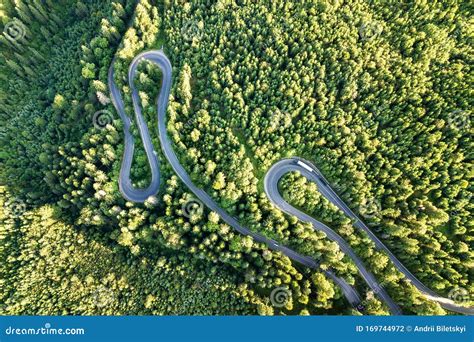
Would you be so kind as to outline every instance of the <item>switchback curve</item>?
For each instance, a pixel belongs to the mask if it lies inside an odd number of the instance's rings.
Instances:
[[[123,101],[114,80],[113,61],[109,70],[108,81],[113,103],[124,123],[125,145],[123,160],[119,180],[120,191],[127,200],[135,202],[144,202],[148,197],[157,193],[159,188],[159,165],[147,127],[142,115],[139,101],[138,92],[134,85],[134,78],[139,63],[145,59],[159,66],[163,75],[161,89],[157,102],[159,138],[163,152],[173,169],[183,182],[207,207],[218,214],[222,220],[242,234],[250,236],[256,241],[267,245],[270,249],[281,252],[291,259],[311,268],[320,270],[339,285],[348,301],[355,307],[361,306],[361,299],[356,290],[343,279],[337,276],[330,270],[321,270],[318,263],[312,258],[298,253],[285,246],[279,244],[274,240],[254,232],[239,224],[238,220],[227,213],[202,189],[195,185],[175,154],[167,134],[166,123],[166,112],[172,79],[172,68],[169,60],[162,50],[152,50],[138,54],[130,65],[128,74],[134,109],[141,136],[150,165],[152,176],[151,184],[145,189],[136,189],[132,187],[130,179],[130,171],[134,148],[133,137],[130,132],[131,121],[125,113]],[[354,226],[365,231],[374,242],[379,249],[387,253],[394,264],[427,298],[437,301],[443,307],[449,310],[466,314],[474,314],[474,309],[461,306],[446,298],[441,297],[429,289],[414,276],[409,271],[334,192],[327,181],[317,168],[309,162],[296,157],[282,160],[273,165],[265,176],[264,184],[266,193],[270,201],[281,210],[302,220],[311,223],[315,229],[325,232],[329,238],[338,243],[342,251],[353,259],[366,283],[388,306],[392,314],[401,314],[401,310],[367,269],[350,247],[340,236],[327,226],[288,204],[282,197],[278,189],[278,181],[286,173],[292,171],[298,171],[310,180],[316,182],[320,191],[326,198],[337,206],[354,221]]]

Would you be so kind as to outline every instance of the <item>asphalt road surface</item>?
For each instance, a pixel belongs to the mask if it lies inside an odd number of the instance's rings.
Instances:
[[[370,238],[375,244],[377,249],[386,253],[399,271],[403,273],[410,282],[422,293],[428,298],[437,302],[444,308],[448,310],[465,314],[474,314],[474,309],[461,306],[450,299],[442,297],[427,287],[413,275],[377,237],[357,215],[342,201],[316,166],[310,162],[301,158],[295,157],[281,160],[274,164],[268,171],[265,176],[264,185],[266,194],[272,203],[286,213],[292,215],[305,222],[310,222],[316,230],[324,231],[329,239],[337,242],[343,252],[352,258],[358,268],[360,273],[372,290],[382,298],[392,311],[396,310],[396,305],[386,292],[383,287],[379,285],[375,278],[365,267],[363,263],[341,236],[323,223],[300,211],[286,202],[281,195],[278,188],[278,183],[281,177],[285,174],[292,171],[297,171],[302,175],[311,181],[316,183],[321,194],[351,218],[355,227],[366,232]],[[304,163],[302,165],[297,162]]]
[[[129,67],[128,75],[136,121],[149,163],[152,174],[152,178],[148,187],[143,189],[134,188],[130,179],[130,170],[133,159],[134,145],[134,139],[130,131],[131,125],[130,119],[125,112],[123,100],[119,90],[114,81],[113,60],[108,75],[108,83],[113,103],[121,118],[124,123],[125,146],[119,179],[119,189],[127,200],[135,202],[143,202],[158,192],[160,184],[160,175],[159,164],[146,123],[142,115],[138,92],[134,84],[134,77],[140,62],[146,60],[159,66],[162,72],[162,83],[160,93],[157,100],[157,110],[158,130],[161,147],[165,156],[175,172],[190,190],[211,210],[217,213],[221,219],[243,235],[251,236],[255,241],[266,244],[270,249],[281,252],[291,259],[311,268],[321,271],[338,285],[351,305],[357,308],[361,307],[361,299],[357,291],[342,278],[338,277],[330,270],[322,270],[317,261],[308,256],[302,255],[274,240],[254,232],[239,224],[238,220],[231,216],[216,203],[204,190],[195,185],[175,154],[167,134],[166,123],[166,111],[172,80],[172,67],[169,60],[162,50],[151,50],[140,54],[135,57]],[[355,220],[354,226],[367,232],[378,248],[386,252],[399,270],[423,293],[431,299],[439,302],[446,309],[467,314],[474,314],[474,309],[459,306],[449,299],[440,297],[421,283],[418,279],[411,274],[386,247],[334,192],[317,168],[309,162],[296,158],[282,160],[273,165],[266,174],[264,184],[266,193],[271,202],[281,210],[302,220],[311,223],[315,229],[325,232],[327,236],[338,244],[343,252],[352,258],[369,287],[386,303],[392,314],[402,314],[400,309],[374,277],[365,267],[363,263],[341,236],[325,225],[288,204],[281,196],[278,190],[278,181],[286,173],[292,171],[298,171],[307,178],[317,183],[320,191],[325,197],[341,209],[346,215]],[[308,167],[303,167],[296,162],[300,161],[305,163]]]
[[[139,61],[135,59],[129,70],[129,83],[132,90],[133,102],[136,119],[143,144],[152,173],[152,178],[148,187],[144,189],[137,189],[133,187],[130,177],[131,165],[132,165],[134,149],[134,138],[130,131],[131,127],[131,121],[125,112],[124,103],[120,91],[113,79],[114,75],[114,71],[113,66],[115,61],[114,57],[108,72],[108,84],[111,95],[112,102],[124,124],[125,146],[119,178],[119,188],[122,194],[127,200],[135,202],[143,202],[148,198],[158,192],[160,184],[159,162],[151,140],[147,125],[141,113],[138,98],[138,93],[133,84],[133,78]],[[165,97],[167,102],[168,96]],[[170,83],[171,77],[168,81]]]
[[[113,60],[108,75],[108,83],[113,103],[124,123],[125,146],[119,179],[119,188],[125,199],[134,202],[143,202],[150,196],[154,195],[158,192],[160,172],[157,157],[153,150],[150,136],[141,112],[138,93],[133,81],[139,63],[144,60],[152,62],[159,66],[162,72],[162,83],[160,93],[157,101],[159,138],[163,152],[175,172],[186,185],[209,209],[218,213],[221,219],[243,235],[251,236],[255,241],[266,244],[270,249],[281,252],[293,260],[313,269],[318,269],[340,286],[346,298],[353,307],[360,308],[362,301],[357,291],[342,278],[338,277],[330,270],[324,270],[319,267],[319,263],[310,257],[302,255],[287,247],[279,244],[275,240],[267,238],[260,234],[253,232],[239,224],[238,220],[227,213],[202,189],[195,186],[187,172],[182,166],[174,152],[166,130],[166,111],[172,78],[172,68],[170,62],[162,50],[152,50],[137,55],[130,65],[128,74],[135,114],[140,130],[140,134],[148,157],[152,175],[152,179],[149,186],[144,189],[137,189],[132,186],[130,178],[130,172],[134,149],[134,143],[133,136],[130,131],[131,125],[130,118],[125,114],[124,103],[114,79]]]

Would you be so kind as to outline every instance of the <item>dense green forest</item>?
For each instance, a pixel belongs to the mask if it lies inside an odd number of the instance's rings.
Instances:
[[[249,237],[241,235],[205,207],[189,216],[184,207],[193,195],[173,171],[159,148],[155,106],[162,74],[155,65],[141,63],[135,82],[160,163],[161,191],[143,203],[126,202],[119,190],[118,179],[124,146],[123,125],[110,100],[106,77],[112,62],[129,117],[134,115],[128,81],[128,65],[139,52],[163,48],[173,65],[173,82],[167,113],[167,130],[180,161],[195,182],[244,225],[320,262],[322,269],[331,269],[357,288],[364,298],[365,314],[388,314],[388,309],[362,280],[355,265],[325,234],[275,208],[265,195],[262,179],[272,164],[285,157],[301,156],[315,163],[343,199],[420,281],[447,299],[462,293],[461,305],[474,305],[472,166],[473,45],[472,6],[466,1],[425,2],[238,0],[82,0],[4,0],[0,8],[2,26],[0,66],[0,210],[0,314],[259,314],[263,315],[360,314],[345,299],[340,288],[319,271],[308,269]],[[291,204],[323,222],[343,236],[406,314],[450,314],[411,285],[374,243],[318,191],[317,185],[292,172],[280,181],[281,194]],[[135,187],[146,187],[150,180],[150,168],[134,121],[133,129],[136,145],[132,173]],[[274,289],[283,289],[288,296],[282,305],[275,304]]]

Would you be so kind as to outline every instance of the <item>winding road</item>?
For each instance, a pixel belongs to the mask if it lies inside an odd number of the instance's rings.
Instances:
[[[167,134],[166,121],[166,110],[172,82],[172,67],[169,60],[162,50],[152,50],[141,53],[134,58],[129,67],[128,77],[136,120],[152,174],[152,178],[148,187],[143,189],[134,188],[130,179],[130,173],[134,150],[134,139],[130,131],[132,122],[125,112],[124,103],[119,90],[114,80],[114,59],[111,64],[108,75],[108,83],[113,104],[124,123],[125,146],[119,179],[119,188],[125,199],[135,202],[144,202],[148,197],[158,193],[160,184],[159,162],[153,146],[146,122],[142,116],[139,95],[134,83],[134,79],[139,63],[146,60],[159,66],[162,72],[162,81],[160,93],[157,100],[157,113],[159,138],[163,152],[175,172],[187,187],[211,210],[217,213],[221,219],[240,233],[252,237],[255,241],[266,244],[270,249],[281,252],[293,260],[313,269],[318,269],[335,282],[341,289],[348,302],[355,308],[361,309],[362,301],[356,290],[343,279],[330,270],[321,269],[318,262],[309,256],[302,255],[274,240],[252,231],[240,224],[237,219],[230,215],[217,204],[205,191],[194,184],[189,175],[180,163],[173,149]],[[309,162],[298,158],[288,158],[280,161],[273,165],[267,173],[264,182],[265,192],[272,203],[287,214],[296,216],[300,220],[311,223],[316,230],[322,231],[332,240],[336,242],[344,253],[353,259],[358,268],[361,275],[368,285],[387,305],[391,313],[397,315],[402,313],[398,305],[394,302],[372,274],[367,270],[363,263],[343,238],[327,226],[288,204],[282,197],[278,189],[278,181],[286,172],[297,171],[312,181],[316,182],[322,194],[355,221],[354,226],[367,232],[378,248],[386,252],[399,270],[426,296],[438,302],[445,308],[452,311],[468,314],[474,314],[474,309],[459,306],[451,300],[439,296],[425,286],[402,265],[398,260],[388,249],[334,192],[317,168]]]
[[[366,269],[363,263],[343,238],[323,223],[306,214],[295,208],[285,201],[281,195],[278,188],[278,183],[282,176],[289,172],[294,171],[298,172],[309,180],[317,184],[319,190],[322,195],[352,219],[354,227],[362,230],[366,232],[371,240],[375,243],[377,249],[382,251],[387,254],[398,270],[405,275],[408,280],[424,295],[428,298],[437,302],[445,309],[456,312],[470,315],[474,314],[474,309],[458,305],[454,301],[440,296],[427,287],[410,272],[383,243],[376,236],[367,226],[345,203],[335,192],[330,186],[329,183],[315,165],[308,161],[298,157],[294,157],[281,160],[276,163],[267,171],[264,181],[265,192],[272,203],[286,213],[295,216],[300,220],[305,222],[309,222],[313,225],[314,229],[322,231],[326,234],[328,238],[338,243],[342,251],[347,255],[352,258],[369,287],[382,298],[389,307],[392,312],[397,308],[393,306],[393,302],[386,292],[371,273]]]

